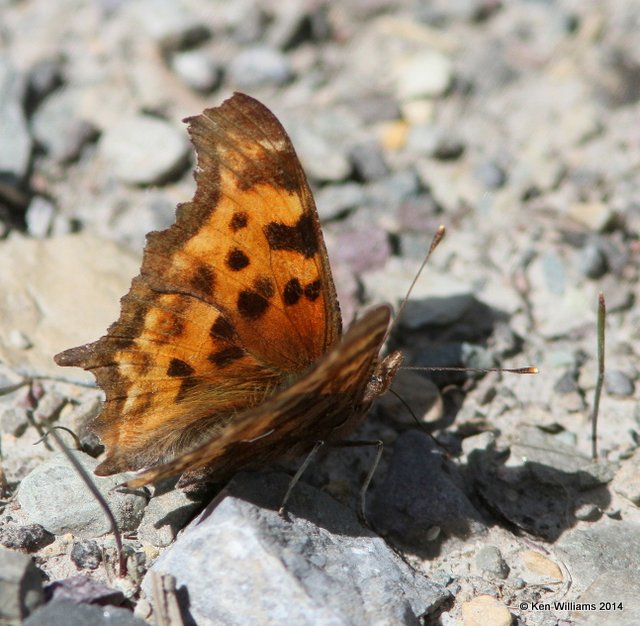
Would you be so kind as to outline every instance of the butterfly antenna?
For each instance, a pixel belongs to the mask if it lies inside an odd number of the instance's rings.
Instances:
[[[385,338],[385,342],[388,337],[398,322],[405,308],[413,290],[422,272],[434,251],[445,236],[446,230],[444,225],[440,225],[438,228],[436,233],[433,238],[428,251],[417,272],[414,277],[404,298],[398,309],[398,310],[388,329]]]

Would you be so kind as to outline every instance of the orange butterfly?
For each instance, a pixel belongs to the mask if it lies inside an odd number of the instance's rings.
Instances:
[[[385,305],[369,311],[341,337],[341,318],[317,211],[307,181],[289,137],[274,115],[260,102],[239,92],[220,106],[188,119],[190,136],[197,152],[196,191],[192,201],[178,206],[176,223],[166,230],[149,234],[141,269],[121,303],[121,316],[98,341],[62,352],[54,358],[59,365],[81,367],[92,372],[107,395],[104,407],[92,426],[107,447],[107,457],[95,470],[100,476],[147,467],[131,484],[139,485],[184,472],[183,483],[206,467],[208,477],[223,480],[239,470],[305,454],[319,441],[340,442],[361,422],[373,400],[387,389],[402,360],[398,351],[379,359],[391,316]]]

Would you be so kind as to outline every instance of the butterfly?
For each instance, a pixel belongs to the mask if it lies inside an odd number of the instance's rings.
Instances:
[[[343,441],[364,418],[373,400],[387,390],[403,358],[397,351],[380,358],[390,321],[390,308],[381,305],[367,312],[343,334],[340,311],[316,207],[306,177],[287,133],[271,111],[251,96],[237,93],[221,105],[186,120],[197,157],[195,195],[191,201],[177,206],[176,221],[169,229],[148,234],[140,272],[121,301],[121,316],[98,341],[64,351],[54,357],[59,365],[81,367],[93,373],[106,398],[101,412],[90,426],[106,445],[107,455],[95,471],[98,476],[139,469],[138,476],[128,484],[137,486],[181,473],[183,485],[204,470],[210,480],[224,480],[238,471],[304,455],[320,440],[329,444]]]

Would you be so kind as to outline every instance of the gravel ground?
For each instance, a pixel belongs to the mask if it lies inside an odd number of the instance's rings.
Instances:
[[[578,1],[412,0],[331,2],[116,0],[0,0],[0,399],[0,608],[0,623],[53,624],[149,623],[188,624],[628,624],[640,624],[640,471],[638,394],[640,213],[640,4],[632,0]],[[175,205],[192,197],[193,156],[182,119],[223,102],[234,90],[249,93],[271,108],[289,132],[315,193],[345,323],[368,305],[402,300],[440,223],[448,233],[421,276],[391,338],[409,366],[539,367],[538,376],[401,371],[392,394],[382,398],[356,436],[386,443],[368,498],[369,530],[355,519],[358,489],[374,457],[370,449],[333,449],[310,466],[292,501],[289,523],[275,513],[288,479],[281,468],[238,476],[216,494],[186,494],[163,485],[144,493],[115,491],[118,477],[98,482],[125,534],[128,574],[118,577],[113,537],[101,511],[52,442],[34,445],[52,424],[67,426],[80,436],[79,461],[91,472],[101,448],[84,423],[99,410],[100,396],[86,372],[57,368],[51,358],[57,351],[97,339],[118,315],[118,303],[138,269],[146,234],[173,223]],[[591,418],[597,374],[597,294],[607,302],[606,378],[599,414],[598,462],[591,460]],[[433,439],[417,428],[404,403],[408,404]]]

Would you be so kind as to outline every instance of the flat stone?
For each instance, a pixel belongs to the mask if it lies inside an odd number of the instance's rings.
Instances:
[[[514,620],[508,608],[494,597],[486,595],[480,595],[462,604],[462,616],[464,626],[510,626]]]
[[[0,299],[0,360],[24,374],[61,376],[86,381],[93,381],[93,376],[79,369],[59,368],[53,361],[52,356],[61,350],[97,339],[118,316],[120,297],[127,291],[132,277],[139,271],[139,258],[113,243],[86,235],[80,236],[64,236],[38,241],[15,235],[0,243],[0,291],[11,296]],[[25,350],[9,341],[13,330],[21,331],[28,338],[32,348]]]
[[[290,521],[283,521],[276,511],[289,480],[284,474],[239,474],[229,485],[157,560],[149,571],[176,576],[176,586],[188,594],[190,615],[199,626],[290,623],[298,625],[364,626],[374,623],[417,624],[419,617],[437,609],[449,595],[444,589],[413,571],[377,536],[360,526],[354,514],[327,495],[300,482],[295,486],[289,508]],[[142,583],[146,594],[152,593],[149,573]],[[243,589],[243,602],[238,602],[237,589]]]
[[[30,519],[44,527],[49,532],[57,535],[70,532],[80,537],[87,538],[97,537],[112,531],[105,513],[75,470],[61,452],[36,468],[22,480],[18,492],[18,499],[23,509]],[[93,475],[93,470],[98,466],[98,461],[82,453],[74,452],[75,456],[90,475],[94,483],[108,503],[121,531],[136,529],[142,517],[147,500],[140,492],[113,489],[127,479],[125,474],[102,477]]]

